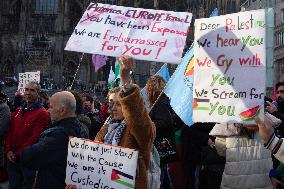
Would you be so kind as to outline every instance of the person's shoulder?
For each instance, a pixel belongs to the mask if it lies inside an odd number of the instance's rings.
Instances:
[[[77,116],[77,117],[80,122],[81,123],[85,123],[83,124],[90,125],[91,124],[91,120],[89,116],[87,115],[81,114]]]
[[[43,107],[41,107],[39,108],[34,109],[30,112],[32,113],[44,116],[48,116],[49,117],[48,111]]]
[[[9,111],[10,110],[9,106],[5,103],[0,103],[0,111]]]
[[[59,126],[57,126],[48,128],[44,131],[43,130],[42,136],[60,136],[60,137],[64,136],[69,137],[67,133],[63,127]]]
[[[160,97],[157,101],[154,107],[152,108],[157,110],[159,111],[164,110],[169,110],[171,106],[170,105],[170,101],[168,97],[165,95],[163,93],[161,97],[160,95]]]

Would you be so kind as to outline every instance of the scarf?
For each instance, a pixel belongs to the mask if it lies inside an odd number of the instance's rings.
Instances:
[[[108,120],[105,122],[109,122],[108,125],[108,131],[104,138],[104,143],[107,144],[118,145],[120,141],[122,134],[126,125],[126,122],[124,120],[120,122],[112,122]]]

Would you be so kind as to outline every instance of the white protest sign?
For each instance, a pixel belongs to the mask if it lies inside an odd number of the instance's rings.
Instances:
[[[185,12],[177,12],[158,10],[136,8],[96,3],[91,3],[86,10],[67,43],[65,50],[104,55],[117,57],[123,55],[128,55],[136,59],[163,62],[174,63],[179,64],[181,60],[182,54],[191,20],[193,14]]]
[[[38,72],[31,72],[19,73],[19,82],[18,89],[22,95],[23,93],[24,95],[24,92],[26,84],[32,81],[38,82],[39,84],[40,80],[40,71],[36,71]]]
[[[259,113],[263,111],[264,98],[265,92],[266,68],[265,10],[253,10],[255,11],[242,12],[238,13],[202,19],[195,20],[195,45],[194,54],[195,62],[194,66],[193,111],[193,122],[235,122],[252,123]]]
[[[66,171],[66,184],[75,184],[78,189],[82,188],[83,189],[109,189],[113,188],[118,189],[135,188],[135,182],[136,170],[138,158],[138,151],[126,148],[98,143],[91,141],[73,137],[69,139],[68,152],[67,164]]]

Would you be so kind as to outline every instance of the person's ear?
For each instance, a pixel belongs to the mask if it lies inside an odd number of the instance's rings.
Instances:
[[[59,112],[60,116],[64,115],[66,111],[66,108],[63,106],[62,105],[59,109]]]

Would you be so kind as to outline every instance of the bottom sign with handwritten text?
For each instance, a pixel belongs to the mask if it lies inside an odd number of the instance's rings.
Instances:
[[[75,184],[78,189],[130,189],[135,187],[135,181],[138,153],[136,150],[98,143],[91,141],[73,137],[69,139],[68,152],[67,164],[66,171],[66,184]]]

